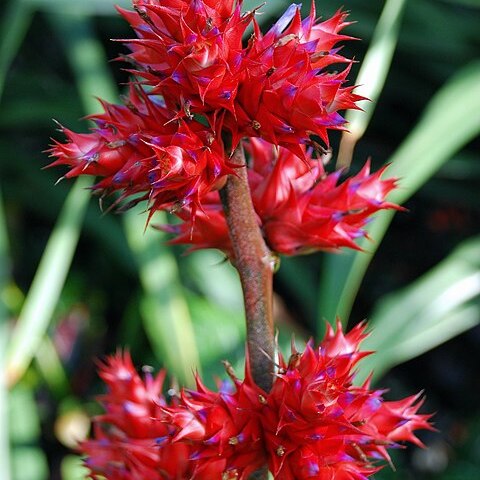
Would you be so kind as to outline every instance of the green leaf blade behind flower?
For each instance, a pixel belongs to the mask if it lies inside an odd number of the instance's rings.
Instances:
[[[22,377],[41,344],[47,330],[70,267],[80,234],[82,223],[89,200],[88,192],[84,191],[93,183],[91,179],[82,177],[76,181],[66,200],[63,208],[48,241],[18,319],[13,330],[7,353],[7,375],[9,383],[15,383]]]
[[[403,13],[406,0],[387,0],[377,23],[369,48],[362,62],[360,70],[355,82],[358,86],[355,90],[357,94],[369,99],[357,103],[362,110],[347,110],[346,117],[348,130],[343,132],[337,160],[337,168],[348,167],[352,160],[353,151],[356,143],[363,135],[371,119],[387,77],[398,40]]]
[[[170,247],[164,244],[166,237],[151,228],[146,228],[146,216],[142,208],[135,208],[125,214],[125,230],[129,244],[136,257],[140,280],[145,293],[140,305],[140,309],[143,319],[145,331],[159,360],[167,366],[170,373],[178,378],[182,384],[193,385],[193,372],[200,369],[200,365],[193,326],[188,306],[180,282],[177,262]],[[153,218],[156,222],[165,223],[165,212],[158,212]]]
[[[162,240],[159,233],[145,230],[146,215],[134,209],[125,215],[125,232],[131,249],[135,256],[139,275],[145,295],[140,302],[140,309],[143,317],[145,331],[159,360],[169,368],[170,373],[184,383],[191,384],[193,380],[192,372],[194,368],[200,368],[194,334],[188,307],[178,280],[178,265],[170,248],[162,244]],[[50,16],[52,26],[56,28],[65,48],[70,54],[71,67],[75,74],[77,84],[86,112],[91,113],[98,110],[99,105],[93,95],[114,103],[118,96],[111,73],[107,67],[107,60],[101,44],[96,38],[89,18],[81,14],[57,15]]]
[[[31,22],[33,12],[31,8],[27,5],[25,1],[19,0],[10,0],[5,10],[1,27],[0,42],[0,99],[1,99],[8,70],[23,40]]]
[[[460,149],[480,133],[480,62],[474,62],[461,70],[432,98],[420,120],[411,133],[389,160],[391,164],[386,174],[400,179],[399,188],[388,197],[394,203],[403,204]],[[378,215],[366,229],[371,241],[363,239],[359,244],[366,252],[351,252],[339,255],[326,255],[322,277],[319,307],[319,326],[326,319],[331,322],[337,315],[346,323],[359,288],[369,264],[379,246],[393,218],[395,211],[382,211]]]
[[[3,296],[9,281],[9,269],[10,265],[9,256],[9,248],[7,234],[7,227],[3,207],[3,199],[0,189],[0,453],[0,477],[6,480],[10,480],[10,456],[9,433],[8,402],[8,392],[5,371],[5,362],[9,331],[8,326],[8,309],[4,303]]]
[[[407,287],[385,296],[378,302],[368,322],[372,330],[370,336],[362,343],[362,348],[377,352],[362,360],[357,381],[362,382],[372,370],[375,379],[396,365],[422,354],[480,323],[480,237],[475,237],[464,242],[439,264]]]

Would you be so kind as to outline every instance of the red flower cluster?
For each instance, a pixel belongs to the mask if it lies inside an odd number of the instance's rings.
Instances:
[[[99,399],[105,408],[105,413],[95,418],[94,439],[81,443],[81,449],[87,456],[86,465],[90,470],[92,479],[125,480],[151,480],[170,479],[181,480],[190,478],[190,447],[184,444],[171,444],[170,437],[176,430],[166,421],[168,417],[164,411],[167,403],[162,391],[165,375],[164,370],[154,378],[148,369],[144,370],[145,378],[141,379],[134,368],[129,354],[118,354],[107,359],[106,363],[100,365],[99,375],[108,387],[108,393]]]
[[[250,155],[248,175],[253,204],[266,242],[272,251],[282,254],[291,255],[319,250],[336,250],[342,247],[358,248],[354,240],[365,235],[363,228],[371,215],[381,209],[400,207],[385,201],[386,196],[395,186],[395,179],[381,180],[384,168],[371,175],[368,162],[358,174],[339,184],[340,172],[327,175],[320,160],[312,158],[312,149],[302,148],[303,161],[283,147],[277,148],[261,139],[251,139],[247,145]],[[218,192],[211,192],[204,200],[202,208],[193,219],[189,208],[175,212],[185,222],[174,225],[163,225],[158,228],[176,235],[172,243],[191,244],[193,249],[206,248],[218,248],[231,257],[233,252]]]
[[[241,137],[260,137],[276,145],[285,146],[300,157],[303,152],[299,145],[307,142],[309,135],[317,135],[328,145],[327,129],[342,129],[345,121],[337,111],[357,108],[355,103],[363,98],[353,93],[354,87],[341,88],[349,71],[349,67],[339,73],[330,73],[324,69],[333,63],[346,63],[350,61],[337,54],[339,49],[334,47],[339,41],[351,38],[337,33],[347,25],[345,12],[338,11],[331,19],[317,24],[315,5],[313,1],[309,17],[302,21],[299,5],[292,4],[283,15],[264,36],[254,20],[254,35],[245,55],[245,69],[238,91],[234,112],[226,115],[225,124],[232,131],[235,145]]]
[[[302,21],[300,14],[300,6],[293,4],[264,36],[254,18],[254,12],[241,13],[241,1],[216,2],[201,0],[172,0],[168,1],[134,0],[135,13],[121,10],[122,14],[133,27],[138,38],[127,42],[132,52],[127,58],[137,67],[132,71],[151,87],[154,93],[162,95],[168,107],[176,112],[176,118],[191,118],[196,114],[206,115],[212,125],[225,126],[233,135],[233,146],[243,137],[261,137],[273,143],[287,146],[298,152],[298,144],[306,142],[311,134],[319,135],[328,145],[327,128],[336,129],[343,127],[344,120],[336,111],[354,107],[360,97],[352,93],[353,87],[342,88],[349,68],[337,74],[327,73],[324,68],[332,64],[348,62],[334,47],[339,41],[350,38],[337,33],[346,26],[346,13],[340,12],[324,23],[317,23],[314,1],[309,17]],[[246,46],[242,46],[242,36],[251,21],[254,25],[254,32]]]
[[[222,177],[233,172],[224,159],[223,143],[215,137],[213,131],[198,122],[170,121],[171,117],[161,98],[146,94],[140,87],[131,86],[125,105],[114,105],[102,101],[105,113],[88,117],[96,123],[96,128],[90,134],[78,134],[66,129],[62,129],[69,141],[66,145],[56,141],[51,150],[51,155],[57,158],[50,166],[64,164],[72,167],[64,177],[70,178],[83,174],[105,177],[92,188],[103,195],[117,191],[123,192],[117,202],[134,195],[133,203],[147,199],[152,212],[160,208],[171,208],[176,203],[198,205],[203,194],[220,186]]]
[[[110,480],[245,480],[254,471],[267,463],[276,480],[326,479],[331,480],[364,480],[380,469],[379,460],[390,460],[386,449],[398,447],[398,442],[407,441],[422,445],[413,432],[419,429],[430,429],[429,416],[416,413],[422,403],[416,395],[396,402],[384,401],[381,390],[370,390],[368,383],[361,386],[353,385],[353,369],[368,352],[359,352],[359,346],[365,335],[365,326],[361,324],[344,336],[339,323],[336,333],[330,327],[323,341],[315,350],[310,341],[302,354],[293,347],[288,362],[281,358],[271,392],[267,394],[254,384],[247,365],[245,379],[241,382],[227,366],[235,388],[221,387],[219,392],[210,391],[197,379],[197,391],[184,391],[168,405],[161,393],[164,374],[153,378],[147,370],[144,382],[135,371],[128,354],[112,357],[101,368],[100,375],[108,386],[108,394],[101,398],[107,412],[95,419],[95,439],[83,443],[81,447],[88,457],[86,463],[93,479],[106,478]]]
[[[144,83],[151,86],[153,93],[162,95],[169,109],[177,111],[177,118],[191,118],[196,113],[208,113],[221,109],[234,110],[234,101],[243,69],[243,55],[242,37],[252,18],[252,13],[241,15],[241,3],[233,0],[222,1],[200,0],[133,0],[135,12],[118,9],[133,28],[138,38],[126,41],[132,53],[125,58],[134,65],[133,73],[144,79]]]
[[[276,205],[282,203],[282,213],[265,223],[266,234],[275,250],[285,253],[353,244],[349,239],[357,234],[360,215],[379,208],[366,209],[348,221],[327,220],[333,204],[341,204],[340,215],[351,212],[350,200],[361,196],[336,187],[333,178],[321,185],[334,188],[331,194],[320,194],[321,187],[315,187],[316,200],[306,200],[303,187],[289,187],[289,172],[281,173],[278,167],[288,164],[302,179],[294,179],[297,184],[317,181],[321,170],[311,158],[305,145],[311,143],[310,136],[317,135],[328,145],[327,129],[343,129],[344,120],[337,111],[354,107],[360,97],[353,93],[353,87],[343,87],[349,67],[336,74],[326,70],[332,64],[350,62],[338,54],[337,42],[350,38],[339,33],[347,24],[345,13],[339,11],[329,20],[317,22],[314,2],[309,16],[302,21],[299,5],[292,5],[266,34],[262,33],[255,19],[255,12],[241,13],[241,0],[218,1],[206,0],[133,0],[134,11],[119,10],[136,32],[138,38],[124,40],[132,52],[122,58],[133,64],[132,72],[137,76],[131,83],[128,96],[121,106],[103,102],[105,113],[89,117],[97,125],[90,133],[81,135],[62,127],[67,143],[56,142],[49,151],[56,159],[51,165],[66,165],[70,168],[65,178],[86,174],[104,177],[92,188],[100,194],[121,193],[114,206],[128,199],[125,207],[147,199],[151,214],[158,209],[174,210],[186,206],[193,222],[199,206],[205,205],[205,212],[200,223],[207,220],[207,211],[214,210],[209,230],[223,229],[214,222],[218,206],[212,206],[209,195],[223,186],[226,175],[235,172],[225,152],[224,139],[228,137],[231,150],[244,138],[260,137],[271,144],[252,141],[251,148],[255,155],[266,157],[263,166],[260,160],[250,174],[252,183],[264,184],[273,175],[278,181],[264,194],[257,192],[257,205],[265,204],[267,194],[274,197]],[[311,222],[318,209],[318,224],[301,237],[290,231],[300,222]],[[293,154],[281,150],[276,168],[267,168],[272,161],[272,145],[282,146]],[[253,24],[254,31],[246,45],[241,41],[248,24]],[[191,238],[203,238],[202,226],[195,227],[192,222]],[[377,182],[378,175],[369,180],[371,184],[389,191],[390,183]],[[295,209],[301,219],[286,220]],[[277,195],[275,187],[289,190]],[[329,199],[325,208],[320,204],[328,195]],[[277,231],[279,225],[285,226],[289,231]],[[294,204],[296,198],[309,204]]]

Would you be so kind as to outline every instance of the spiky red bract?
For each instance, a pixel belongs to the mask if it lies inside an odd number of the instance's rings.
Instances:
[[[339,33],[347,24],[346,13],[339,11],[331,19],[318,23],[314,3],[309,16],[302,21],[299,5],[292,4],[282,16],[265,35],[261,32],[253,12],[241,13],[241,1],[216,2],[201,0],[172,0],[168,1],[134,0],[135,12],[120,10],[137,34],[137,39],[125,41],[132,52],[124,58],[134,64],[133,72],[152,88],[154,93],[162,95],[168,107],[175,111],[178,117],[191,117],[196,114],[206,115],[221,130],[223,126],[233,134],[233,147],[243,137],[261,137],[273,143],[285,146],[300,155],[298,144],[308,142],[310,134],[318,135],[328,145],[327,129],[342,129],[345,122],[337,111],[356,107],[356,102],[363,98],[353,93],[353,87],[343,87],[349,68],[337,73],[328,72],[326,68],[335,63],[351,63],[338,53],[340,49],[335,47],[339,42],[351,38]],[[242,35],[253,20],[254,32],[247,44],[242,45]]]
[[[225,152],[224,139],[228,139],[228,151],[233,150],[242,137],[259,137],[288,149],[306,161],[304,144],[311,143],[310,135],[317,135],[328,145],[328,129],[342,129],[344,122],[338,111],[355,107],[360,97],[353,93],[353,88],[344,86],[349,66],[338,73],[329,72],[328,67],[334,63],[351,63],[339,54],[338,42],[350,38],[339,33],[347,24],[345,13],[339,11],[329,20],[318,22],[314,5],[307,19],[301,20],[299,5],[292,5],[267,33],[263,35],[255,19],[255,12],[241,13],[242,0],[215,1],[211,0],[133,0],[134,11],[118,9],[135,31],[137,38],[121,40],[130,48],[130,54],[120,57],[133,65],[131,71],[137,77],[130,82],[130,94],[122,106],[102,102],[106,113],[88,117],[98,125],[90,134],[78,134],[64,128],[66,143],[56,142],[49,152],[57,159],[50,165],[66,165],[70,167],[67,178],[85,174],[103,177],[93,188],[99,193],[122,192],[114,207],[127,198],[124,209],[143,200],[148,200],[151,214],[156,210],[189,206],[193,220],[206,195],[222,186],[226,176],[234,173]],[[253,22],[255,30],[249,41],[242,43],[242,37],[248,25]]]
[[[233,103],[238,88],[239,76],[242,71],[242,37],[251,19],[251,14],[241,15],[240,10],[242,1],[215,2],[203,0],[169,0],[165,1],[133,0],[136,13],[119,9],[122,14],[135,30],[138,38],[134,40],[126,40],[131,52],[126,58],[135,65],[133,72],[143,79],[143,83],[150,85],[155,93],[161,94],[169,108],[178,111],[177,116],[189,117],[194,113],[210,112],[220,109],[234,110]]]
[[[182,394],[183,411],[176,409],[171,410],[171,421],[179,430],[172,442],[186,442],[192,450],[193,479],[200,480],[220,479],[225,480],[246,480],[255,471],[261,468],[267,461],[262,429],[259,416],[265,401],[264,392],[254,384],[247,366],[245,381],[241,381],[233,377],[234,389],[225,384],[217,393],[206,388],[197,376],[197,391],[188,390]]]
[[[102,195],[118,191],[122,194],[117,202],[129,197],[135,203],[146,198],[152,211],[178,204],[192,204],[194,209],[199,203],[202,195],[220,185],[223,177],[232,172],[225,159],[221,140],[216,139],[212,130],[194,121],[173,121],[161,98],[148,95],[139,88],[132,86],[124,104],[118,105],[102,102],[105,113],[88,117],[97,125],[89,134],[78,134],[63,128],[68,142],[64,144],[56,141],[49,153],[57,159],[49,166],[68,165],[71,169],[65,174],[67,178],[83,175],[94,175],[104,177],[92,189]]]
[[[318,135],[325,144],[329,144],[327,130],[332,129],[344,129],[345,120],[337,111],[357,108],[355,103],[363,98],[353,93],[353,87],[343,87],[350,68],[348,67],[339,73],[328,72],[325,68],[334,63],[351,63],[338,54],[339,48],[334,48],[339,41],[351,38],[337,33],[347,25],[345,12],[338,11],[333,18],[321,23],[317,23],[314,1],[310,14],[303,22],[300,15],[300,5],[292,4],[264,36],[254,19],[254,33],[245,52],[244,61],[245,66],[235,102],[235,113],[226,112],[225,124],[233,134],[234,144],[242,137],[260,137],[274,144],[284,146],[300,157],[303,151],[298,144],[308,143],[311,135]]]
[[[287,255],[299,254],[319,250],[337,250],[341,247],[358,248],[354,240],[365,236],[364,226],[372,215],[381,209],[400,208],[386,200],[387,195],[395,188],[395,179],[381,180],[385,167],[371,174],[369,161],[358,174],[339,183],[341,171],[327,175],[320,160],[312,157],[312,150],[302,147],[303,161],[284,147],[277,148],[261,139],[250,139],[245,145],[250,154],[248,176],[253,203],[266,243],[275,252]],[[218,193],[213,191],[204,200],[202,214],[197,215],[193,226],[188,209],[176,213],[185,223],[160,228],[178,236],[171,242],[191,244],[193,248],[218,248],[224,251],[228,256],[232,256],[232,248]]]
[[[94,418],[94,438],[81,443],[80,450],[88,456],[85,463],[90,471],[90,478],[97,480],[106,478],[110,480],[182,480],[190,477],[189,464],[190,450],[187,444],[173,444],[168,440],[176,433],[173,426],[165,422],[166,416],[163,409],[168,405],[162,393],[162,388],[165,376],[164,370],[155,377],[147,370],[143,379],[135,372],[129,353],[119,353],[110,357],[100,367],[99,375],[107,385],[107,393],[99,398],[106,412]]]
[[[430,416],[417,414],[421,403],[416,396],[395,402],[384,401],[381,390],[370,390],[368,385],[353,386],[354,369],[359,360],[370,353],[360,351],[359,346],[365,336],[365,324],[361,324],[345,335],[338,321],[336,333],[330,326],[319,348],[313,348],[311,341],[301,355],[294,348],[288,363],[280,358],[280,368],[261,418],[265,436],[265,443],[269,453],[269,467],[276,480],[364,480],[380,469],[379,459],[390,460],[386,448],[396,447],[399,440],[420,443],[412,431],[419,429],[432,429],[428,421]]]
[[[389,458],[387,449],[400,447],[399,441],[423,445],[414,433],[420,429],[432,429],[429,415],[417,413],[423,401],[416,395],[397,401],[388,401],[383,398],[384,391],[371,389],[368,381],[357,387],[353,382],[357,363],[369,353],[360,350],[360,344],[366,336],[366,323],[360,324],[345,335],[338,321],[336,332],[329,325],[324,339],[316,349],[310,340],[302,354],[292,344],[292,353],[287,361],[279,354],[279,363],[271,391],[267,394],[253,382],[247,359],[245,380],[238,380],[227,363],[227,371],[234,382],[221,384],[218,391],[207,389],[197,375],[195,390],[185,390],[168,405],[161,392],[164,376],[162,371],[156,378],[147,372],[143,381],[134,369],[128,354],[117,354],[101,366],[100,375],[107,384],[109,392],[101,397],[106,413],[95,418],[94,439],[82,443],[81,450],[88,455],[86,462],[93,479],[123,480],[244,480],[267,463],[276,480],[364,480],[379,470]]]

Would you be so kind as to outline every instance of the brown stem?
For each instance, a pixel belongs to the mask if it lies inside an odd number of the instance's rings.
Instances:
[[[273,380],[274,339],[273,328],[272,302],[273,259],[272,254],[266,245],[257,221],[257,217],[253,207],[248,181],[245,156],[241,145],[236,148],[231,159],[232,163],[239,166],[236,170],[236,175],[230,175],[225,186],[220,192],[235,256],[234,263],[239,273],[243,291],[246,317],[248,352],[252,376],[257,385],[268,392],[271,388]]]

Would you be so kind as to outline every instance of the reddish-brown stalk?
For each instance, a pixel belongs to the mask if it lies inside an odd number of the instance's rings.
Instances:
[[[225,186],[220,192],[235,256],[234,265],[239,273],[243,291],[246,317],[248,353],[253,378],[258,385],[267,392],[271,389],[273,378],[274,341],[272,308],[273,310],[272,290],[274,259],[263,238],[252,202],[247,176],[246,163],[243,149],[240,145],[234,152],[231,158],[232,163],[239,166],[235,175],[230,175]]]
[[[267,392],[271,390],[273,379],[274,337],[273,328],[273,278],[274,260],[273,255],[264,241],[253,205],[248,182],[245,155],[240,144],[235,150],[231,158],[232,163],[239,166],[235,175],[230,175],[220,193],[232,243],[235,257],[233,262],[240,276],[244,299],[246,322],[248,353],[252,377],[258,386]],[[250,476],[250,480],[266,480],[268,476],[268,471],[266,467]]]

